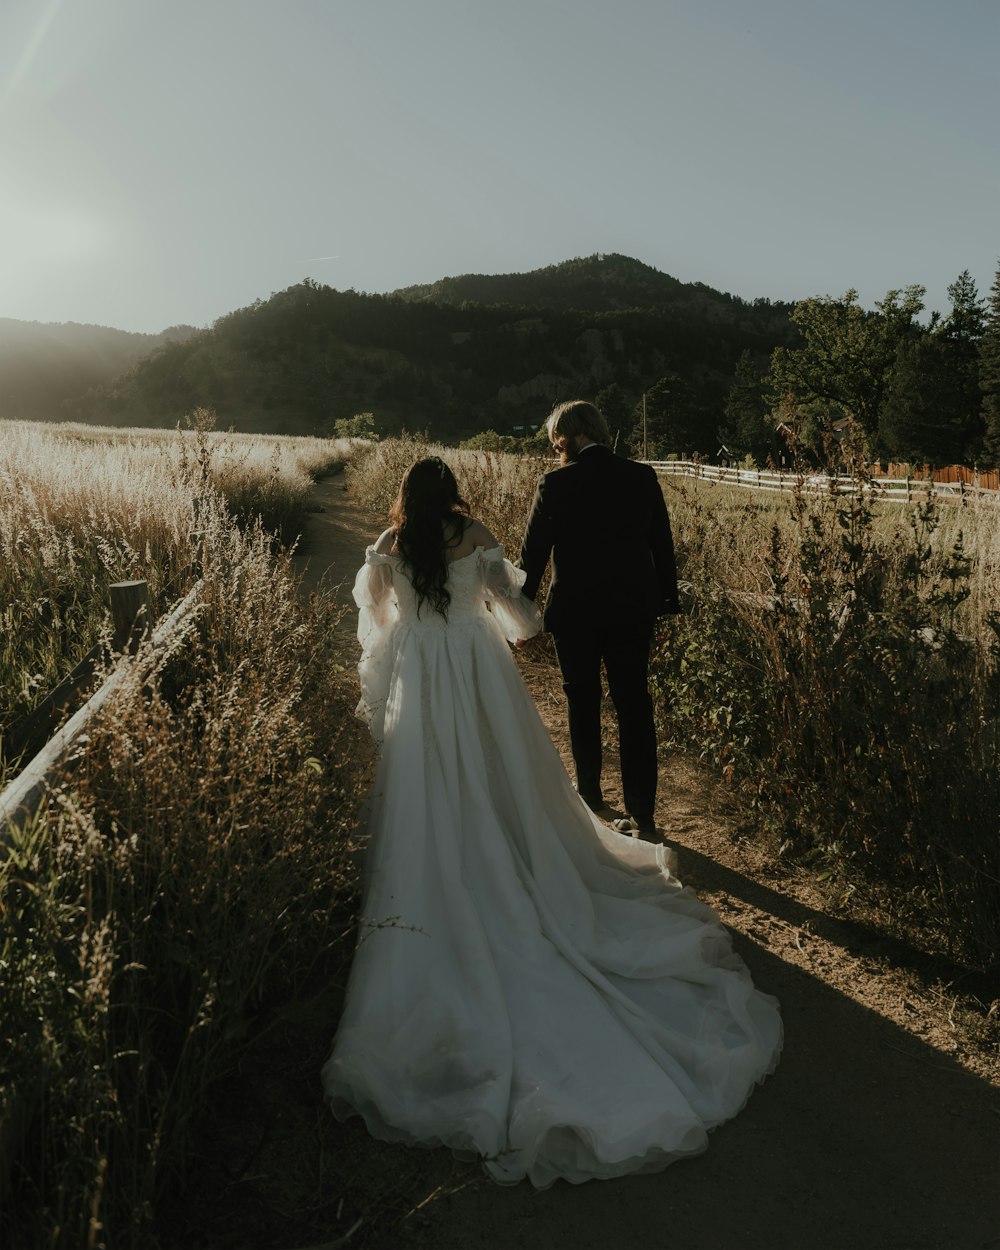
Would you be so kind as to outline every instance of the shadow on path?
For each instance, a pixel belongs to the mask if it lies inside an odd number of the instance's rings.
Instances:
[[[685,844],[682,851],[685,883],[698,890],[722,891],[754,908],[771,916],[805,935],[818,937],[856,958],[889,958],[895,966],[911,969],[921,977],[936,976],[962,983],[963,992],[977,995],[988,1003],[997,990],[996,976],[964,967],[944,958],[938,958],[855,918],[843,917],[818,909],[729,867]]]
[[[479,1247],[551,1250],[627,1247],[631,1250],[957,1250],[1000,1249],[1000,1201],[997,1188],[998,1092],[946,1055],[795,966],[738,935],[733,942],[760,987],[781,1000],[786,1032],[784,1053],[776,1072],[755,1092],[742,1114],[713,1133],[707,1154],[675,1164],[662,1173],[572,1187],[561,1183],[539,1194],[524,1184],[506,1191],[468,1173],[468,1186],[423,1208],[423,1238],[437,1250]]]

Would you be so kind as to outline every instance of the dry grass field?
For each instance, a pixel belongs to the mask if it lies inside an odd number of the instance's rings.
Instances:
[[[301,529],[312,481],[348,451],[329,442],[215,434],[202,414],[186,432],[145,432],[18,424],[3,426],[0,597],[4,627],[2,724],[17,718],[107,627],[106,586],[113,580],[146,578],[159,613],[203,573],[204,595],[190,628],[149,677],[140,657],[125,688],[95,726],[77,762],[37,822],[15,834],[0,873],[0,1089],[30,1088],[40,1095],[0,1207],[0,1237],[11,1245],[121,1247],[154,1244],[180,1177],[192,1174],[194,1138],[214,1090],[237,1069],[247,1044],[341,971],[350,942],[355,821],[372,754],[353,712],[356,693],[348,631],[333,595],[303,594],[287,547]],[[996,833],[998,537],[996,513],[928,508],[877,510],[835,499],[762,498],[696,482],[665,485],[687,594],[685,612],[664,622],[652,664],[662,743],[705,760],[728,792],[738,833],[772,862],[812,872],[832,910],[899,935],[978,977],[994,968],[997,933]],[[409,437],[350,448],[351,497],[374,517],[385,516],[405,465],[430,452],[447,457],[473,510],[515,554],[540,461],[438,448]]]
[[[341,945],[346,865],[368,750],[351,712],[356,697],[340,663],[336,605],[324,598],[302,601],[285,538],[299,531],[313,477],[334,467],[345,448],[315,440],[243,439],[214,435],[204,424],[173,434],[12,424],[3,428],[0,505],[3,722],[14,720],[107,629],[107,584],[120,579],[147,579],[157,614],[188,589],[196,575],[193,531],[197,530],[202,594],[189,627],[151,667],[140,651],[114,701],[106,705],[44,811],[24,829],[10,829],[0,873],[0,1092],[29,1098],[33,1111],[0,1200],[0,1240],[13,1246],[143,1246],[189,1156],[192,1127],[211,1088],[232,1065],[261,1015],[289,997]]]
[[[147,580],[155,614],[185,592],[193,579],[194,547],[191,536],[206,524],[200,513],[222,508],[230,519],[245,526],[256,522],[288,543],[297,536],[313,480],[343,458],[345,444],[328,441],[214,433],[209,414],[196,413],[188,430],[131,430],[67,424],[0,421],[0,734],[30,710],[96,642],[108,619],[108,584],[118,581]]]
[[[1000,931],[1000,889],[996,859],[1000,782],[1000,508],[971,504],[870,505],[862,498],[767,496],[674,479],[664,488],[676,529],[682,574],[691,584],[687,611],[662,629],[653,672],[665,740],[701,755],[729,779],[746,807],[748,828],[774,852],[812,866],[832,902],[898,929],[919,945],[981,968],[994,968]]]

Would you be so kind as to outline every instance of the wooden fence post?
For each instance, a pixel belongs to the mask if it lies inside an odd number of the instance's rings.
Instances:
[[[207,524],[213,500],[211,496],[205,495],[195,496],[193,503],[193,528],[188,535],[192,548],[192,563],[195,576],[200,578],[203,573],[205,542],[208,532]]]
[[[141,636],[149,630],[149,589],[146,581],[133,581],[112,584],[109,588],[114,626],[113,650],[120,653],[131,649]]]
[[[205,543],[207,531],[203,530],[195,530],[190,532],[188,536],[191,544],[191,567],[196,578],[201,578],[203,574]]]

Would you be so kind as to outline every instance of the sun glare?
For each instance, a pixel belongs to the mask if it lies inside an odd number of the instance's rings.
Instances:
[[[48,249],[53,257],[67,259],[90,259],[102,253],[109,241],[109,233],[103,222],[83,212],[63,209],[56,209],[42,219],[37,228],[37,236],[39,249]]]
[[[46,38],[61,4],[61,0],[49,0],[25,44],[9,77],[0,94],[0,99],[6,101],[13,94],[27,74]]]
[[[86,263],[107,254],[112,236],[108,224],[98,215],[86,209],[67,206],[7,203],[0,211],[0,248],[8,253],[7,266],[32,268],[57,262],[70,263]]]

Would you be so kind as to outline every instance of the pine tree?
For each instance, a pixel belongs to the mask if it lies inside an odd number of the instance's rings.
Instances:
[[[688,455],[694,453],[706,454],[715,450],[715,423],[710,420],[690,383],[673,373],[659,379],[645,394],[645,419],[641,400],[635,411],[635,423],[629,439],[640,457],[645,443],[646,459],[656,459],[673,454]]]
[[[891,382],[881,412],[880,435],[884,447],[898,459],[919,463],[948,464],[975,464],[981,456],[983,428],[979,379],[979,347],[984,321],[983,302],[967,269],[948,288],[952,309],[943,321],[933,320],[929,329],[905,337],[898,347]]]
[[[897,353],[891,386],[883,405],[879,432],[882,445],[894,459],[917,464],[947,465],[971,461],[978,446],[974,446],[969,427],[969,399],[967,382],[963,371],[957,367],[954,348],[941,333],[923,333],[901,342]]]
[[[733,383],[725,401],[723,423],[719,432],[720,440],[731,452],[740,457],[750,455],[757,464],[763,464],[773,452],[775,431],[773,423],[768,421],[769,406],[765,397],[765,383],[750,351],[744,350],[737,364]]]
[[[984,467],[1000,467],[1000,266],[998,266],[991,292],[984,331],[980,343],[980,385],[983,397],[981,410],[984,427],[982,463]]]

